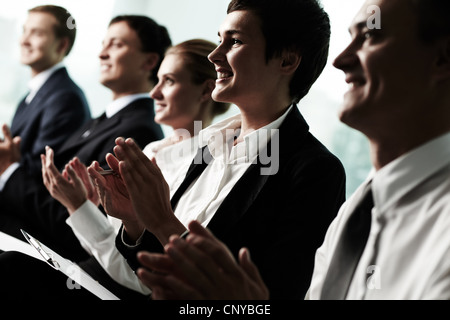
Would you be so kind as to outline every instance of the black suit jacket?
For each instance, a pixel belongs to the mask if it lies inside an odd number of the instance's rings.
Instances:
[[[58,167],[62,167],[76,155],[82,162],[88,165],[95,160],[99,162],[102,167],[107,167],[105,155],[112,152],[115,145],[116,138],[121,137],[128,138],[133,137],[139,146],[144,147],[149,143],[163,138],[163,133],[161,127],[154,122],[154,108],[153,101],[149,98],[143,98],[135,101],[107,120],[104,115],[87,123],[74,133],[65,142],[55,156],[55,162]]]
[[[65,222],[68,217],[67,210],[58,202],[51,197],[42,182],[42,178],[30,175],[21,167],[11,176],[0,195],[0,230],[16,237],[23,239],[19,229],[24,229],[50,247],[54,248],[64,255],[76,261],[86,258],[86,253],[81,247],[71,229]],[[69,160],[76,156],[88,166],[95,160],[105,164],[105,157],[108,152],[113,152],[116,137],[133,137],[142,147],[153,141],[162,139],[163,135],[161,127],[154,122],[154,109],[153,100],[146,98],[134,101],[111,118],[100,121],[94,120],[76,132],[64,143],[59,152],[55,154],[55,163],[62,168]],[[90,136],[82,135],[91,128]]]
[[[249,248],[254,261],[259,268],[263,278],[269,289],[272,299],[303,299],[309,286],[313,270],[315,251],[322,243],[327,229],[345,199],[345,171],[340,161],[309,133],[309,128],[297,108],[293,108],[279,130],[279,171],[274,175],[261,175],[261,169],[265,166],[261,160],[249,168],[227,196],[208,225],[209,229],[230,248],[236,258],[241,247]],[[135,254],[142,250],[161,252],[162,248],[157,239],[150,233],[146,231],[142,244],[132,250],[121,242],[121,231],[116,239],[116,246],[135,270],[138,266]],[[269,142],[267,155],[273,151]],[[190,172],[194,172],[197,165],[192,165]]]
[[[29,173],[34,173],[39,175],[41,171],[41,165],[40,154],[44,153],[45,146],[51,146],[56,152],[73,132],[77,130],[91,118],[89,107],[84,94],[80,88],[74,83],[68,74],[66,68],[61,68],[53,73],[37,93],[28,106],[23,98],[12,120],[11,129],[13,136],[20,136],[22,140],[21,142],[22,166],[26,167]]]

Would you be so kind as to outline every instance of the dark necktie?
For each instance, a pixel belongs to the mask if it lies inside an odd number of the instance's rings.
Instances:
[[[91,121],[91,123],[88,130],[83,133],[81,137],[84,139],[90,136],[94,130],[98,125],[100,123],[107,118],[106,116],[106,112],[99,117]]]
[[[371,211],[374,206],[373,197],[371,187],[371,183],[369,183],[363,193],[361,202],[357,206],[349,218],[346,225],[343,230],[327,273],[322,290],[321,300],[343,300],[347,297],[348,290],[357,266],[366,245],[370,231],[371,223]]]
[[[211,161],[212,157],[207,146],[206,147],[199,149],[192,163],[189,168],[185,178],[171,199],[171,206],[174,211],[177,204],[181,197],[189,187],[195,179],[201,175]]]

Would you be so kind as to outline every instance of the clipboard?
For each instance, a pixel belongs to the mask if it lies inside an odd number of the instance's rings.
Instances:
[[[36,249],[40,256],[53,268],[63,273],[68,277],[98,297],[103,300],[121,300],[95,280],[87,273],[76,264],[69,260],[64,258],[52,250],[30,235],[25,231],[21,229],[21,231],[25,238],[32,247]]]

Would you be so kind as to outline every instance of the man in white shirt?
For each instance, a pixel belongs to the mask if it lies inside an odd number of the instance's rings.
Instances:
[[[40,175],[40,155],[48,144],[57,151],[69,136],[90,119],[90,110],[84,94],[80,88],[71,79],[64,65],[64,59],[72,50],[76,36],[76,28],[68,27],[67,21],[73,18],[67,10],[61,7],[48,5],[31,8],[24,24],[22,37],[20,41],[21,51],[21,63],[30,67],[32,78],[29,84],[29,92],[19,105],[13,118],[10,131],[6,124],[2,127],[5,140],[0,143],[0,147],[3,151],[0,156],[0,173],[4,173],[8,161],[4,158],[10,158],[25,167],[30,174]]]
[[[450,199],[450,110],[450,25],[445,13],[450,9],[449,1],[400,1],[372,0],[366,2],[355,18],[350,28],[352,42],[336,59],[333,65],[345,72],[350,88],[345,96],[340,115],[341,121],[365,134],[370,141],[372,161],[375,170],[341,209],[337,219],[333,223],[328,232],[324,243],[317,253],[314,275],[310,290],[310,299],[450,299]],[[371,227],[366,244],[353,275],[342,292],[330,293],[337,284],[327,280],[333,272],[332,258],[338,254],[337,247],[356,203],[360,201],[365,187],[370,184],[372,189],[374,206],[371,212]],[[374,17],[375,8],[380,14],[381,28],[375,28],[369,23]]]
[[[450,299],[450,138],[450,27],[447,15],[450,3],[444,0],[431,1],[427,0],[409,1],[368,0],[356,16],[350,28],[352,42],[335,60],[334,65],[345,72],[350,87],[345,96],[339,118],[346,124],[364,133],[369,139],[374,170],[363,184],[342,207],[328,230],[323,245],[317,250],[313,275],[307,299]],[[220,296],[227,299],[268,298],[269,293],[247,251],[242,249],[238,264],[231,258],[223,244],[195,222],[189,226],[191,233],[186,242],[174,237],[166,247],[167,255],[141,254],[140,261],[149,269],[161,272],[163,276],[141,270],[139,274],[146,284],[155,289],[159,298],[168,298],[175,290],[181,298],[203,298]],[[361,230],[367,230],[361,237],[350,242],[354,249],[345,244],[349,234],[347,226],[356,234]],[[365,226],[350,223],[358,220],[370,222]],[[366,199],[372,199],[368,206],[357,209]],[[287,256],[277,262],[286,266],[289,260]],[[192,284],[183,279],[202,279]],[[211,266],[204,269],[200,265]]]

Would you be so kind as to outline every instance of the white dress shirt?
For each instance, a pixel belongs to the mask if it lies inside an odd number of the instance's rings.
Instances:
[[[148,144],[143,151],[150,159],[154,158],[164,177],[170,188],[170,196],[171,198],[185,178],[187,171],[193,160],[198,150],[198,138],[197,136],[179,141],[178,137],[173,137],[173,136]]]
[[[209,127],[199,132],[199,147],[208,146],[210,152],[213,158],[203,173],[192,184],[181,197],[175,209],[175,214],[182,224],[187,227],[191,221],[196,220],[206,227],[225,198],[250,166],[257,158],[261,151],[266,147],[272,136],[279,128],[293,106],[291,106],[282,116],[268,125],[250,133],[244,137],[244,141],[235,145],[234,144],[235,137],[238,137],[241,126],[241,115],[239,114]]]
[[[367,179],[371,180],[375,206],[372,212],[372,224],[367,244],[357,268],[346,299],[353,300],[367,299],[408,300],[450,299],[450,132],[427,143],[392,162],[377,172],[373,172]],[[350,203],[359,201],[366,181],[343,206],[328,231],[323,244],[316,254],[315,268],[309,293],[309,299],[319,299],[326,274],[338,240],[350,213],[346,208],[351,207]]]

